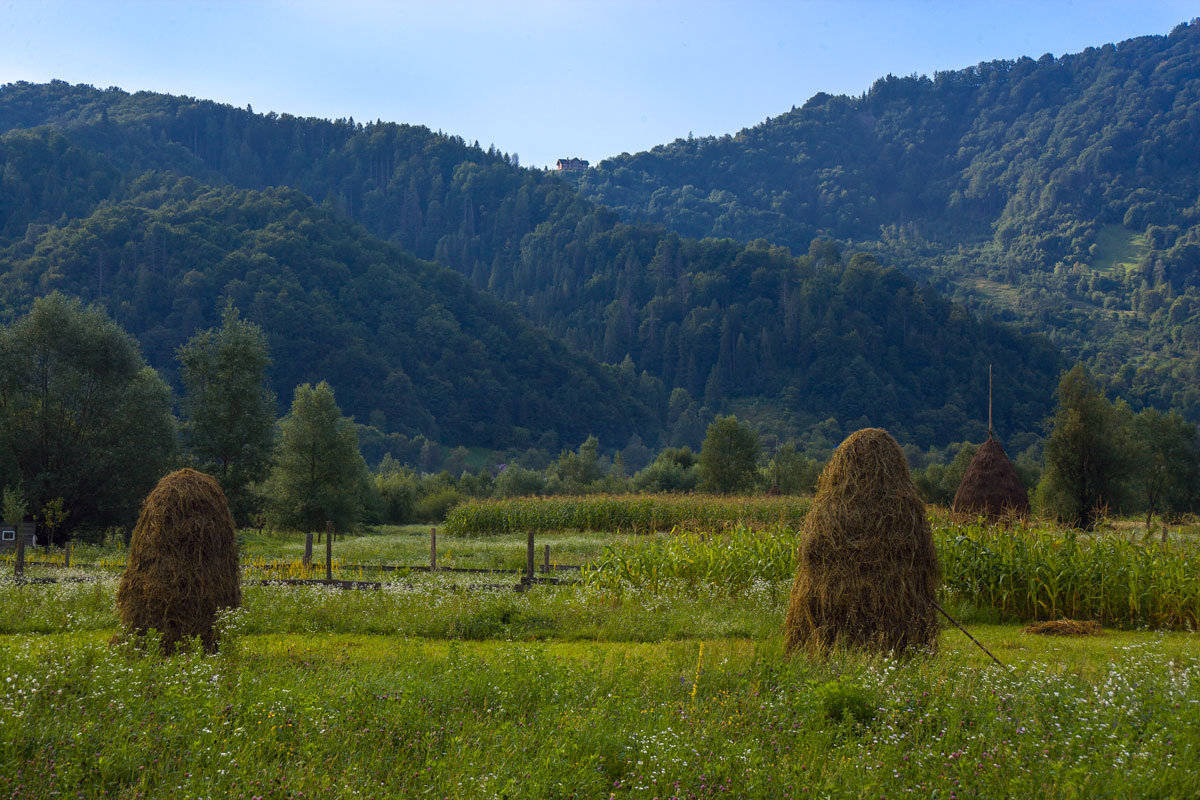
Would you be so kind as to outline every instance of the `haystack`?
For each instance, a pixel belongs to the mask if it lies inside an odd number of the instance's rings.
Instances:
[[[989,434],[988,438],[979,448],[967,467],[953,502],[952,509],[955,515],[961,517],[984,517],[992,521],[1003,518],[1024,517],[1030,513],[1030,504],[1026,490],[1000,443]]]
[[[152,628],[160,631],[164,650],[171,653],[184,638],[198,636],[208,649],[215,649],[214,620],[219,609],[237,607],[241,602],[240,575],[234,525],[223,491],[213,477],[190,469],[179,470],[164,477],[147,497],[132,536],[127,565],[117,591],[117,604],[123,626],[131,632],[144,633]]]
[[[1082,621],[1067,619],[1061,619],[1030,624],[1021,631],[1026,634],[1059,636],[1097,636],[1102,635],[1102,629],[1098,622],[1092,620]]]
[[[816,495],[806,518],[797,557],[798,565],[786,621],[786,647],[789,652],[799,647],[818,650],[842,646],[858,646],[900,654],[911,648],[935,647],[939,628],[934,604],[940,571],[923,502],[913,484],[905,457],[895,440],[883,429],[869,428],[855,432],[840,445],[819,477]]]

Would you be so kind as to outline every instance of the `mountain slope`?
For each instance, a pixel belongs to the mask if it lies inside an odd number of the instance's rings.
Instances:
[[[862,97],[817,95],[802,106],[733,136],[680,140],[640,154],[616,156],[574,179],[585,196],[616,209],[625,220],[660,223],[693,236],[759,237],[803,251],[816,236],[831,236],[864,248],[953,294],[970,307],[1048,335],[1070,354],[1091,363],[1111,388],[1139,405],[1173,406],[1200,420],[1200,50],[1200,22],[1194,21],[1163,36],[1144,37],[1067,56],[993,62],[929,77],[882,78]]]
[[[119,323],[140,339],[149,363],[171,373],[175,348],[198,329],[216,324],[223,301],[231,300],[266,331],[273,359],[272,379],[279,397],[287,397],[298,382],[330,380],[345,412],[407,434],[495,447],[530,444],[543,436],[545,445],[574,444],[593,432],[621,442],[635,433],[654,440],[659,421],[630,390],[619,373],[571,351],[532,326],[504,304],[474,290],[453,272],[401,253],[295,191],[282,189],[254,192],[204,186],[194,181],[148,176],[133,184],[134,196],[53,229],[9,249],[0,286],[10,316],[25,307],[32,296],[57,289],[106,305]]]
[[[819,246],[801,257],[765,244],[682,238],[656,225],[622,224],[614,212],[586,200],[556,175],[520,168],[511,157],[418,127],[382,123],[367,125],[258,114],[205,101],[53,83],[46,85],[12,84],[0,90],[0,140],[44,138],[46,147],[76,148],[109,164],[120,175],[106,203],[127,198],[145,169],[166,169],[204,182],[254,188],[289,185],[395,245],[453,268],[578,349],[621,367],[627,386],[637,383],[675,442],[698,444],[705,416],[720,410],[759,409],[765,427],[793,436],[833,417],[839,429],[877,423],[926,448],[979,435],[986,395],[982,366],[991,362],[1006,376],[1002,420],[1008,431],[1035,431],[1048,410],[1060,362],[1051,346],[964,313],[932,291],[869,258],[845,259],[835,247]],[[10,248],[36,243],[47,220],[68,218],[71,210],[52,204],[23,211],[26,226],[10,224]]]

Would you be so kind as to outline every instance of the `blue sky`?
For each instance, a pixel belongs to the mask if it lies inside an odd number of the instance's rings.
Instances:
[[[1066,53],[1142,35],[1167,33],[1174,25],[1200,15],[1200,1],[1134,0],[963,2],[880,0],[757,2],[582,0],[575,2],[366,2],[127,0],[0,0],[0,82],[59,80],[192,95],[265,111],[422,124],[518,154],[525,165],[546,165],[565,155],[597,160],[624,151],[638,151],[681,136],[732,133],[800,104],[818,91],[859,94],[878,77],[954,69],[989,60]]]

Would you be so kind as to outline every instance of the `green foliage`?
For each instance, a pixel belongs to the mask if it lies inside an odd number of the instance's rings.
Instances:
[[[563,451],[551,472],[551,479],[556,481],[555,490],[559,492],[578,494],[593,488],[603,475],[599,465],[598,456],[599,441],[595,436],[589,436],[580,446],[577,452]]]
[[[978,445],[964,442],[952,462],[946,465],[935,463],[928,464],[923,470],[914,470],[913,475],[914,482],[925,503],[950,507],[968,466],[978,449]]]
[[[186,419],[182,427],[184,441],[199,469],[214,476],[220,483],[236,519],[244,523],[253,511],[250,485],[266,479],[274,446],[275,398],[267,383],[267,371],[270,364],[265,335],[260,327],[242,318],[231,302],[225,307],[221,328],[201,331],[179,348],[177,356],[186,393],[182,402]]]
[[[766,479],[770,487],[777,487],[783,494],[810,494],[814,491],[823,465],[818,460],[807,458],[799,452],[794,442],[788,442],[776,452],[766,470]]]
[[[17,525],[24,521],[28,506],[20,486],[3,486],[2,504],[0,502],[0,512],[4,521],[10,524]]]
[[[466,499],[456,489],[446,488],[435,491],[420,498],[414,506],[413,514],[416,521],[436,523],[444,521],[449,513]]]
[[[229,300],[263,331],[273,360],[268,371],[272,391],[284,397],[299,383],[328,380],[356,418],[382,420],[391,433],[494,447],[511,445],[516,427],[538,436],[577,441],[593,430],[622,442],[636,431],[655,439],[659,425],[642,397],[648,390],[624,374],[596,363],[531,325],[511,307],[475,290],[452,272],[402,252],[294,190],[240,191],[150,174],[134,184],[125,200],[44,232],[35,247],[0,251],[0,313],[52,287],[109,306],[144,343],[150,362],[163,369],[172,368],[176,350],[198,330],[221,324],[217,316]],[[103,294],[98,290],[97,263],[103,263]]]
[[[525,469],[518,465],[509,465],[496,477],[494,489],[497,497],[505,498],[531,496],[539,495],[545,493],[546,483],[544,476],[539,472],[533,470]]]
[[[1133,433],[1137,449],[1133,479],[1138,498],[1145,506],[1147,529],[1155,512],[1169,511],[1182,512],[1200,505],[1200,442],[1197,437],[1197,429],[1174,412],[1165,415],[1153,409],[1145,409],[1133,419]]]
[[[1094,619],[1106,625],[1147,626],[1158,628],[1195,629],[1200,625],[1200,554],[1194,546],[1179,547],[1148,541],[1134,541],[1109,534],[1094,537],[1040,527],[994,528],[972,525],[935,528],[935,538],[942,567],[946,597],[976,608],[991,608],[1019,620]]]
[[[943,600],[977,613],[984,609],[1004,617],[1026,621],[1058,618],[1097,619],[1107,625],[1140,626],[1193,630],[1200,625],[1200,552],[1195,548],[1124,539],[1110,535],[1088,538],[1073,531],[1026,525],[1010,528],[946,524],[936,520],[932,530],[943,573]],[[768,527],[758,530],[740,526],[722,533],[704,533],[702,527],[666,537],[609,547],[584,574],[588,584],[612,592],[642,591],[663,592],[675,589],[736,594],[760,581],[785,583],[795,577],[795,554],[800,535],[796,527]]]
[[[170,411],[170,392],[158,375],[143,362],[135,341],[99,309],[54,293],[37,300],[28,315],[0,331],[0,453],[15,466],[28,501],[36,509],[62,497],[68,516],[65,533],[82,526],[100,530],[113,525],[132,526],[142,499],[166,471],[175,452],[175,426]]]
[[[871,722],[877,717],[880,698],[871,690],[849,679],[844,675],[834,680],[828,681],[815,687],[823,715],[830,721],[836,723],[848,723],[854,725],[865,725]]]
[[[669,493],[690,492],[696,489],[699,482],[699,467],[694,453],[687,447],[681,448],[667,448],[658,455],[653,462],[635,476],[633,480],[633,486],[638,492],[649,493]]]
[[[700,488],[705,491],[724,494],[748,492],[755,488],[757,476],[757,460],[760,446],[757,434],[753,428],[731,415],[726,417],[718,417],[709,426],[699,456]]]
[[[1070,524],[1092,528],[1107,512],[1119,509],[1125,482],[1131,473],[1133,447],[1127,424],[1119,412],[1101,393],[1085,368],[1078,365],[1062,377],[1057,392],[1058,403],[1051,432],[1045,444],[1045,467],[1037,493],[1037,506],[1042,513],[1051,515]]]
[[[296,388],[290,411],[280,422],[274,465],[265,490],[276,526],[307,531],[323,530],[327,521],[332,521],[338,531],[353,529],[362,516],[366,500],[362,489],[367,467],[358,451],[355,430],[351,421],[342,416],[329,384],[322,382],[315,386],[304,384]]]
[[[928,287],[828,239],[809,240],[848,214],[876,233],[877,186],[864,212],[851,202],[857,169],[823,169],[817,185],[791,184],[769,217],[784,224],[798,202],[807,214],[830,198],[840,198],[786,248],[764,241],[680,237],[655,225],[622,223],[615,213],[583,199],[569,183],[544,171],[520,169],[513,159],[419,127],[264,115],[195,99],[78,86],[13,84],[0,89],[0,130],[47,126],[124,179],[102,198],[98,188],[86,222],[33,232],[29,242],[12,240],[1,262],[14,265],[0,296],[26,297],[49,275],[66,290],[95,297],[96,253],[104,253],[106,299],[122,298],[121,319],[145,338],[151,363],[164,364],[146,333],[166,328],[172,348],[204,324],[226,295],[269,332],[276,392],[324,376],[359,420],[378,412],[393,433],[467,444],[529,446],[516,432],[522,428],[551,453],[592,433],[607,441],[646,440],[698,446],[705,418],[735,401],[765,399],[787,439],[835,415],[843,428],[859,427],[863,417],[925,447],[984,435],[970,410],[983,405],[987,383],[961,379],[973,364],[992,361],[1011,375],[996,398],[1003,427],[1026,431],[1048,411],[1051,381],[1060,368],[1055,348],[964,311]],[[422,274],[417,284],[393,288],[398,270],[378,269],[385,262],[416,272],[405,260],[379,253],[381,239],[447,266],[590,356],[621,366],[610,371],[560,350],[531,328],[516,333],[506,306],[483,304],[445,275]],[[161,192],[162,177],[144,174],[147,167],[193,177],[197,191],[216,184],[257,190],[287,185],[362,226],[335,224],[280,188],[248,196],[238,212],[216,191],[211,202],[158,207],[145,196]],[[861,144],[863,112],[838,101],[835,115],[853,130],[814,137],[832,158]],[[756,202],[743,198],[714,236],[745,236]],[[926,153],[950,131],[931,122],[928,147],[897,140],[894,153]],[[789,152],[782,166],[806,170],[810,160]],[[14,161],[19,179],[36,183],[36,170]],[[880,150],[869,144],[869,175],[877,174]],[[919,120],[902,97],[895,108]],[[909,174],[882,171],[900,185]],[[897,131],[908,131],[911,119],[896,119]],[[936,166],[956,161],[937,151]],[[676,390],[690,401],[676,407]],[[72,207],[67,220],[86,216]]]
[[[381,522],[392,524],[404,524],[415,521],[415,510],[417,499],[420,493],[420,481],[414,472],[395,463],[389,456],[380,466],[374,477],[376,495],[379,497]]]
[[[648,533],[687,526],[708,529],[723,529],[741,524],[756,529],[769,525],[796,524],[807,510],[807,501],[799,498],[731,498],[697,495],[639,495],[617,496],[589,495],[582,497],[515,498],[471,501],[457,507],[447,516],[445,527],[448,533],[473,536],[567,530]]]
[[[787,581],[794,577],[796,568],[795,555],[800,539],[799,527],[753,527],[738,525],[729,530],[716,533],[688,530],[634,544],[609,546],[597,561],[585,570],[584,579],[589,585],[615,592],[637,589],[657,593],[668,591],[673,587],[735,593],[744,591],[756,581]]]

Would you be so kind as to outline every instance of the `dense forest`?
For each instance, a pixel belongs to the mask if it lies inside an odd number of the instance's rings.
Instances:
[[[139,337],[148,361],[169,372],[177,347],[196,331],[219,320],[219,300],[231,300],[265,329],[274,365],[272,376],[276,394],[285,398],[298,383],[327,380],[340,389],[345,409],[379,429],[492,447],[534,445],[552,449],[595,433],[621,442],[636,434],[655,437],[660,423],[622,374],[574,352],[525,321],[509,307],[469,287],[456,273],[401,253],[292,189],[273,189],[261,192],[205,187],[195,181],[148,174],[131,186],[132,197],[47,231],[34,242],[18,244],[1,282],[6,308],[26,308],[31,297],[56,289],[104,305],[122,327]]]
[[[297,381],[328,377],[349,410],[389,431],[426,433],[451,444],[515,445],[500,430],[515,424],[531,446],[552,429],[562,444],[574,444],[590,431],[618,448],[635,432],[648,443],[698,444],[712,413],[734,410],[782,440],[820,429],[822,445],[863,424],[882,425],[922,448],[983,436],[987,363],[996,364],[998,421],[1003,430],[1035,435],[1048,411],[1061,360],[1053,346],[967,312],[873,256],[818,238],[795,250],[758,241],[683,237],[656,224],[626,223],[553,174],[521,168],[516,157],[414,126],[302,119],[171,96],[57,84],[11,84],[0,89],[0,155],[4,210],[0,234],[8,274],[0,285],[4,314],[14,315],[32,295],[57,287],[100,302],[142,340],[149,362],[167,369],[170,349],[216,317],[226,297],[273,334],[277,394]],[[457,319],[465,337],[441,359],[417,356],[420,346],[398,343],[386,309],[396,291],[373,286],[418,263],[401,251],[454,268],[477,288],[514,304],[529,320],[616,371],[577,359],[575,373],[590,376],[603,414],[570,399],[548,416],[536,394],[525,417],[510,404],[489,419],[485,399],[520,397],[535,368],[519,376],[487,364],[509,351],[486,330]],[[463,302],[430,291],[419,300],[458,316]],[[432,282],[440,290],[486,302],[444,276]],[[423,329],[408,328],[411,344],[425,341]],[[307,311],[283,313],[296,296]],[[367,289],[337,288],[351,276]],[[397,325],[424,319],[414,310]]]
[[[1200,24],[1193,21],[1164,36],[1143,37],[1066,56],[991,62],[931,76],[883,77],[860,97],[817,95],[799,107],[731,136],[681,139],[646,152],[607,159],[598,168],[572,176],[585,196],[616,210],[625,219],[658,222],[689,236],[728,236],[803,248],[816,236],[828,236],[865,249],[979,308],[1047,335],[1073,355],[1093,364],[1112,389],[1139,405],[1174,406],[1200,420]]]

